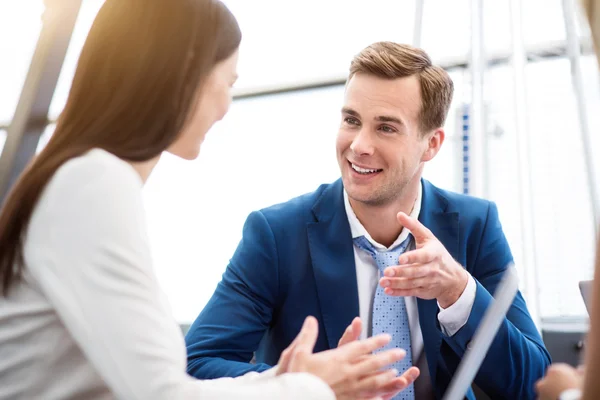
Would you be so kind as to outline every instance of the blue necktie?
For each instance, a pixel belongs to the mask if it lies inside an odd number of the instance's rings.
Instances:
[[[406,357],[392,366],[401,374],[412,366],[412,351],[408,315],[404,297],[390,296],[384,293],[384,289],[378,283],[373,301],[372,318],[372,336],[386,332],[392,336],[390,343],[379,351],[397,348],[406,350]],[[412,235],[409,235],[407,239],[395,248],[385,251],[379,251],[363,236],[355,238],[354,243],[373,257],[378,267],[380,277],[383,277],[384,270],[389,266],[398,265],[400,255],[406,251],[411,242]],[[414,384],[411,385],[394,397],[393,400],[415,400]]]

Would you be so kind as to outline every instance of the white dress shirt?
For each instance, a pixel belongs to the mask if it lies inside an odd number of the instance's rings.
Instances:
[[[366,338],[371,331],[372,307],[374,295],[381,276],[375,261],[371,255],[354,244],[354,252],[358,287],[359,309],[360,316],[363,323],[363,330],[360,338]],[[445,334],[452,336],[465,325],[469,317],[476,296],[476,285],[474,279],[469,275],[468,283],[460,298],[452,305],[445,309],[439,307],[438,319]],[[351,232],[353,238],[363,236],[378,249],[383,250],[391,249],[404,241],[410,233],[407,229],[403,229],[394,243],[388,248],[374,240],[357,218],[350,204],[346,191],[344,191],[344,198],[346,213],[349,221]],[[413,297],[405,297],[405,301],[411,335],[412,359],[417,361],[423,350],[423,338],[419,322],[417,299]],[[422,197],[422,185],[419,185],[418,194],[410,216],[418,219],[421,209]]]
[[[103,150],[93,150],[60,166],[44,191],[31,218],[24,245],[25,270],[24,279],[12,287],[8,297],[0,297],[0,399],[46,400],[53,399],[104,399],[153,400],[201,399],[206,400],[271,399],[336,399],[333,391],[319,378],[305,373],[274,376],[275,368],[262,374],[252,373],[239,378],[225,378],[208,381],[196,380],[186,374],[186,350],[182,334],[171,313],[166,299],[159,287],[152,265],[142,201],[142,181],[131,165]]]

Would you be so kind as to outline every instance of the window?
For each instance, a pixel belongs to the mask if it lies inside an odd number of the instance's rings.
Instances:
[[[365,46],[375,41],[390,40],[412,44],[416,1],[374,0],[367,2],[360,0],[308,0],[301,2],[283,2],[276,0],[224,0],[237,19],[244,34],[240,50],[239,79],[236,86],[239,90],[262,89],[332,79],[342,79],[346,76],[350,58]],[[470,43],[470,3],[466,0],[425,0],[422,28],[422,45],[434,59],[464,59],[468,55]],[[523,3],[524,39],[528,46],[565,39],[561,0],[530,0]],[[50,111],[51,119],[55,119],[64,106],[78,57],[92,22],[104,0],[83,0],[78,19]],[[484,40],[487,54],[510,51],[510,18],[508,2],[484,2]],[[30,8],[17,7],[27,19],[28,24],[18,23],[11,16],[5,37],[24,37],[21,42],[34,43],[40,26],[39,20]],[[25,71],[33,48],[19,46],[15,47],[23,60],[23,65],[12,64],[15,71]],[[538,10],[543,7],[545,11],[544,18],[540,20]],[[38,15],[43,8],[41,0],[35,0],[39,10]],[[11,78],[11,85],[21,87]],[[20,29],[16,36],[13,25]],[[15,72],[1,76],[15,76]],[[17,6],[10,6],[11,11]]]
[[[533,147],[532,162],[534,169],[534,186],[536,214],[536,231],[538,251],[538,270],[540,286],[541,316],[587,315],[577,286],[578,280],[592,278],[595,248],[594,225],[588,191],[587,175],[583,158],[583,147],[573,88],[571,84],[570,65],[566,58],[553,61],[530,64],[528,68],[530,120]],[[600,97],[597,67],[595,56],[585,57],[583,65],[586,82],[585,97],[590,116],[597,116],[600,109]],[[592,133],[600,127],[600,120],[596,117],[589,120]],[[600,143],[595,139],[596,146],[592,146],[596,159],[600,154],[597,150]],[[596,162],[596,178],[599,170]]]
[[[471,35],[471,2],[467,0],[456,0],[452,1],[438,0],[424,0],[424,14],[422,30],[422,45],[434,59],[465,59],[469,54]],[[521,2],[523,38],[526,47],[537,47],[566,40],[562,3],[560,0],[528,0]],[[511,22],[509,2],[483,1],[483,33],[484,51],[486,56],[501,54],[509,55],[511,50]],[[589,34],[582,26],[578,27],[580,34]],[[545,10],[541,16],[541,9]]]
[[[44,7],[42,0],[29,0],[25,1],[0,1],[0,52],[3,60],[0,64],[0,112],[0,126],[8,125],[13,116],[30,64],[42,25],[41,17]]]
[[[6,130],[0,130],[0,155],[1,155],[3,150],[6,139]]]
[[[533,188],[535,249],[526,249],[535,251],[538,277],[540,315],[544,318],[564,316],[574,317],[587,315],[578,288],[578,280],[592,278],[595,246],[591,206],[587,184],[580,130],[571,78],[569,60],[563,59],[530,63],[526,68],[526,78],[528,98],[528,110]],[[518,268],[528,268],[521,263],[523,249],[521,241],[520,207],[518,187],[517,148],[512,88],[512,71],[509,65],[492,69],[486,77],[486,90],[490,106],[490,123],[499,127],[500,131],[489,137],[490,197],[498,203],[502,222],[513,251]],[[583,57],[584,76],[587,82],[585,96],[588,107],[592,132],[600,128],[600,119],[597,111],[600,107],[600,94],[598,90],[598,77],[595,56]],[[600,165],[596,162],[596,177],[600,172]],[[599,149],[598,139],[594,137],[595,142],[594,149]]]
[[[95,17],[105,0],[83,0],[69,45],[51,104],[50,103],[49,116],[50,120],[55,120],[63,109],[69,92],[77,63],[82,48]]]
[[[339,122],[343,87],[331,88],[268,96],[235,101],[227,117],[213,128],[203,144],[201,157],[191,163],[165,154],[146,184],[145,195],[151,241],[159,279],[170,300],[177,320],[184,323],[193,321],[212,294],[241,236],[243,223],[250,212],[291,198],[316,189],[319,184],[333,181],[339,177],[335,155],[335,136]]]
[[[243,34],[238,72],[240,77],[235,86],[240,90],[269,88],[286,85],[333,79],[343,79],[346,75],[351,57],[365,46],[377,40],[411,41],[414,16],[414,2],[387,0],[374,0],[367,2],[360,0],[308,0],[301,2],[282,2],[278,0],[224,0],[238,20]],[[104,0],[84,0],[50,110],[51,119],[55,119],[64,106],[80,52],[93,20]]]
[[[165,154],[144,189],[150,235],[157,272],[179,322],[191,322],[209,299],[239,241],[244,220],[250,212],[313,190],[321,183],[334,181],[339,175],[334,148],[343,94],[342,85],[236,100],[228,116],[210,131],[198,160],[189,163]],[[524,251],[536,251],[541,317],[586,316],[576,282],[591,277],[594,253],[593,226],[578,118],[567,58],[530,62],[526,68],[533,186],[535,249],[522,248],[515,123],[511,65],[496,66],[485,72],[490,198],[498,204],[501,220],[522,276]],[[275,0],[224,0],[239,21],[243,33],[237,90],[243,91],[329,81],[344,81],[351,57],[371,42],[385,40],[412,43],[416,2],[391,0],[308,0],[298,3]],[[43,0],[27,0],[27,8],[19,2],[0,3],[0,38],[16,38],[20,40],[0,40],[0,50],[11,62],[0,64],[0,127],[11,120],[41,27]],[[425,0],[421,43],[434,60],[466,60],[470,45],[470,1]],[[462,192],[462,135],[459,114],[470,96],[468,73],[457,69],[451,74],[455,83],[455,95],[446,126],[446,141],[441,152],[425,169],[425,177],[441,188]],[[565,40],[561,0],[529,0],[522,5],[525,45],[537,46]],[[103,0],[84,0],[50,109],[50,118],[55,120],[64,106],[82,44]],[[510,52],[510,9],[506,2],[484,2],[484,39],[486,55]],[[596,60],[592,55],[582,58],[586,83],[585,97],[591,131],[600,128],[600,98]],[[51,123],[42,136],[37,151],[43,148],[55,128]],[[593,135],[594,159],[599,157],[600,139]],[[596,176],[600,178],[600,163],[594,160]],[[7,134],[0,129],[0,150]],[[539,8],[545,8],[544,18],[539,19]],[[581,35],[587,35],[585,27],[579,27]]]
[[[38,153],[45,147],[53,133],[56,127],[56,124],[52,123],[52,124],[47,125],[44,131],[41,135],[36,149],[36,153]]]
[[[297,2],[274,0],[225,0],[228,6],[239,22],[243,35],[240,51],[239,80],[236,86],[242,88],[268,87],[331,78],[345,78],[352,56],[370,43],[381,40],[391,40],[405,42],[411,42],[414,20],[414,1],[378,0],[365,1],[361,0],[308,0]]]
[[[165,154],[145,186],[145,199],[156,269],[164,289],[167,293],[179,322],[191,322],[210,298],[241,237],[243,223],[251,211],[275,204],[314,190],[321,184],[332,182],[340,177],[335,152],[335,140],[339,124],[344,87],[335,87],[259,97],[235,101],[227,117],[210,131],[197,161],[187,162]],[[426,177],[443,187],[456,187],[453,162],[461,157],[454,156],[453,118],[448,121],[449,130],[448,141],[440,155],[426,169]],[[462,74],[454,74],[456,83],[460,84]],[[460,91],[456,101],[460,105]]]

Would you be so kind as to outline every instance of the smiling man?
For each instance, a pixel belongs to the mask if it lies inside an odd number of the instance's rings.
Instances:
[[[421,369],[421,377],[394,399],[432,399],[443,395],[512,256],[498,217],[497,207],[491,202],[442,190],[422,178],[423,166],[437,155],[445,139],[443,127],[453,95],[453,82],[443,69],[433,66],[427,54],[418,48],[383,41],[365,48],[351,63],[336,145],[342,180],[320,186],[316,191],[275,206],[252,213],[244,225],[243,238],[211,300],[186,335],[189,373],[201,379],[240,375],[252,370],[262,371],[276,364],[282,351],[292,342],[307,315],[316,316],[321,325],[315,351],[327,350],[354,339],[384,332],[392,335],[390,346],[405,348],[408,355],[395,367],[402,373],[414,364]],[[534,399],[533,383],[542,376],[551,359],[519,293],[518,294],[474,382],[492,398]],[[248,364],[255,353],[257,363]]]

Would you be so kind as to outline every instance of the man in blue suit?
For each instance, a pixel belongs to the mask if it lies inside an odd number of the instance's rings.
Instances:
[[[412,386],[395,397],[416,400],[442,397],[512,257],[500,224],[496,206],[491,202],[441,190],[422,178],[423,165],[436,156],[445,138],[443,127],[452,98],[453,83],[445,71],[435,66],[421,49],[383,41],[365,48],[351,63],[336,146],[342,179],[319,187],[316,191],[251,214],[245,223],[242,239],[216,291],[187,334],[188,372],[201,379],[241,375],[249,371],[262,371],[276,364],[282,351],[292,342],[307,315],[316,316],[321,326],[315,352],[337,347],[338,342],[387,331],[393,336],[392,344],[408,351],[400,372],[412,364],[419,366],[422,374]],[[522,298],[518,293],[474,382],[492,398],[525,399],[534,398],[534,382],[542,377],[551,360]],[[352,321],[359,315],[362,323]]]

